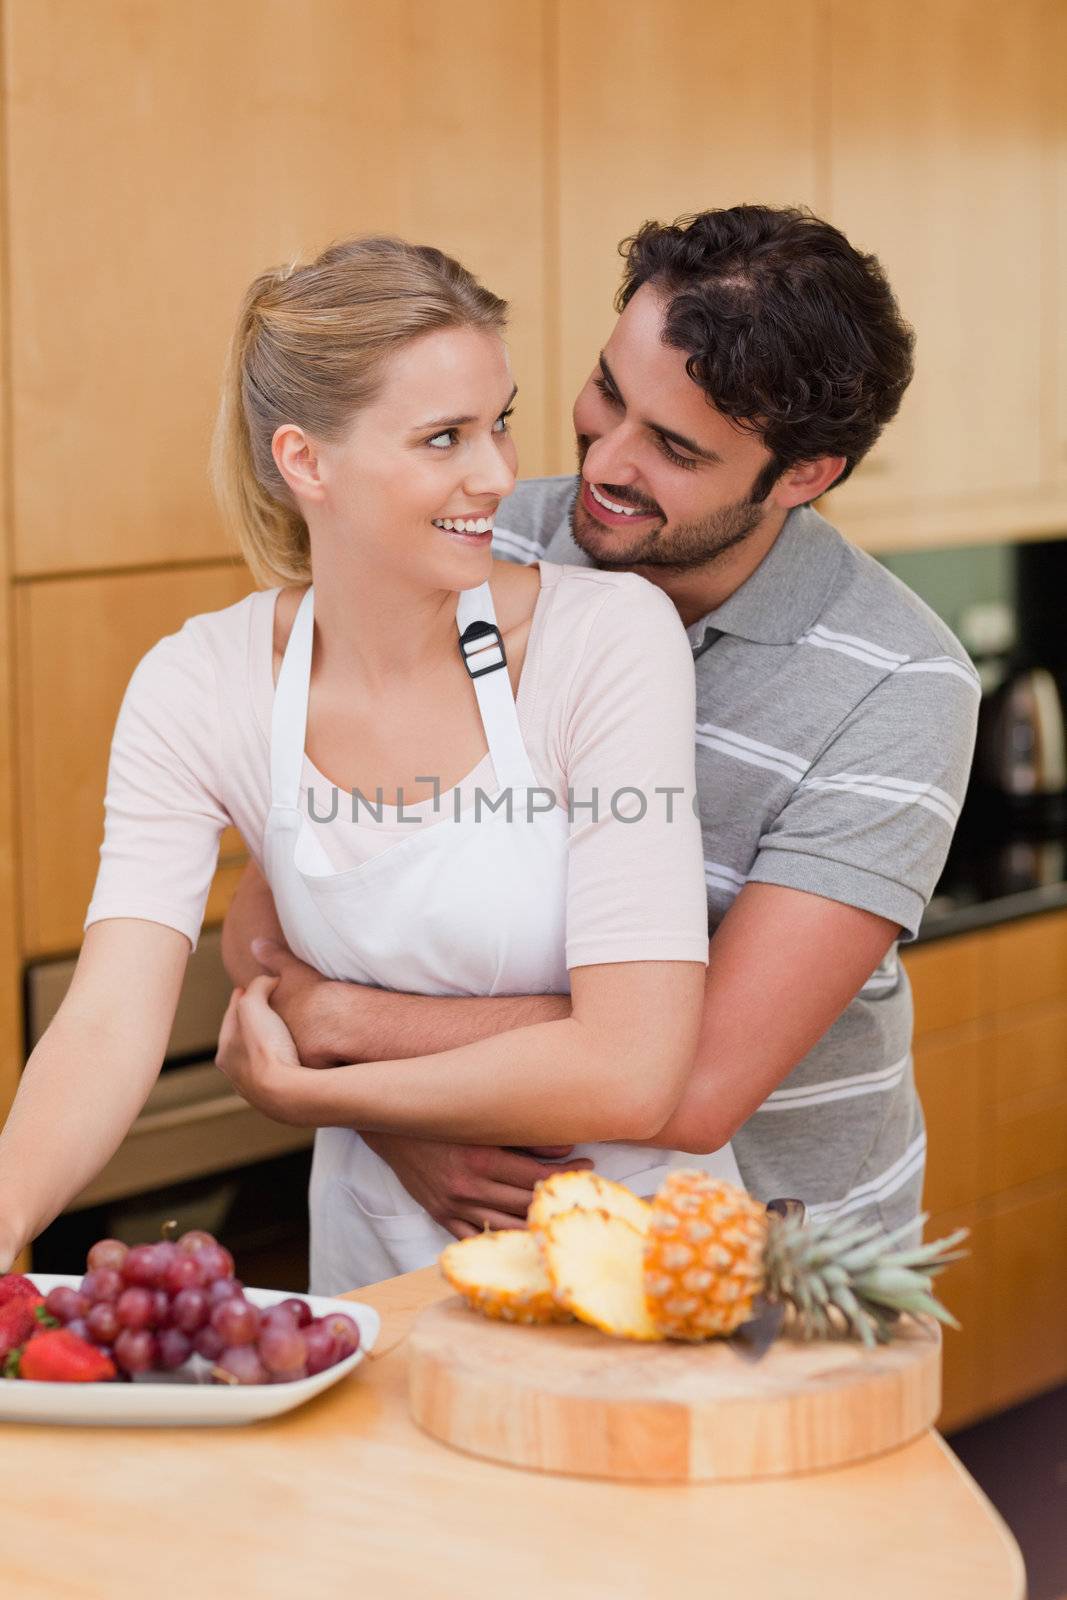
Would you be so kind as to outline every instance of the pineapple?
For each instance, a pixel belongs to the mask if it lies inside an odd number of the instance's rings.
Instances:
[[[764,1279],[764,1254],[770,1220],[765,1208],[741,1189],[691,1168],[671,1173],[653,1201],[644,1259],[644,1288],[653,1321],[663,1334],[676,1339],[697,1340],[730,1333],[750,1318]]]
[[[966,1228],[930,1244],[899,1247],[898,1242],[914,1228],[910,1222],[886,1236],[875,1223],[857,1224],[846,1218],[818,1223],[769,1215],[741,1189],[693,1170],[673,1172],[653,1202],[644,1260],[644,1285],[652,1322],[669,1338],[691,1339],[730,1333],[751,1316],[757,1296],[792,1309],[796,1331],[805,1338],[830,1336],[841,1322],[867,1345],[887,1341],[899,1313],[924,1314],[955,1327],[957,1323],[931,1293],[932,1278],[963,1253],[954,1248],[967,1236]]]
[[[574,1208],[600,1211],[623,1218],[641,1233],[647,1232],[651,1210],[649,1203],[621,1184],[604,1178],[594,1172],[578,1171],[563,1171],[537,1183],[527,1215],[528,1227],[540,1236],[551,1218]]]
[[[446,1247],[440,1258],[441,1269],[448,1282],[478,1311],[491,1318],[525,1324],[544,1324],[572,1321],[570,1314],[557,1303],[536,1239],[524,1229],[490,1232],[456,1241]]]
[[[549,1218],[542,1231],[541,1245],[557,1301],[583,1321],[610,1335],[637,1340],[652,1341],[664,1337],[652,1320],[643,1287],[642,1266],[646,1235],[620,1216],[600,1210],[573,1208]]]

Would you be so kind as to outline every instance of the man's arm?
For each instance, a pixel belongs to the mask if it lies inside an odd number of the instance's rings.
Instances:
[[[691,1078],[674,1113],[648,1145],[697,1153],[721,1147],[827,1031],[876,968],[899,934],[899,924],[827,898],[769,884],[749,884],[742,890],[710,943],[702,1022]],[[271,1001],[290,1024],[279,991],[330,991],[304,1006],[305,1012],[318,1005],[317,1033],[333,1059],[373,1060],[431,1055],[533,1022],[569,1014],[569,996],[446,998],[406,995],[343,984],[328,984],[282,949],[262,963],[283,978]]]

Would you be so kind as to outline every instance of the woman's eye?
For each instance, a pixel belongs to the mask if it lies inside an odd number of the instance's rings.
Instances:
[[[450,448],[455,441],[456,435],[456,430],[450,429],[436,435],[428,440],[427,444],[433,448],[438,449],[445,449]]]
[[[508,422],[514,413],[514,407],[510,407],[503,412],[494,425],[494,431],[504,434],[509,432]]]

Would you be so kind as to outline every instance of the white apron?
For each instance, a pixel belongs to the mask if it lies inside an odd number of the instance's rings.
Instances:
[[[314,630],[312,588],[297,611],[280,671],[273,706],[270,760],[272,793],[264,846],[264,864],[285,938],[294,953],[328,977],[404,992],[444,996],[484,996],[570,992],[564,951],[569,824],[566,812],[557,805],[545,811],[549,792],[539,786],[524,747],[488,582],[458,596],[457,625],[476,694],[499,792],[512,790],[512,809],[467,808],[456,821],[450,793],[442,798],[442,819],[411,825],[410,836],[351,870],[335,871],[300,802]],[[418,1205],[386,1164],[349,1128],[324,1128],[316,1134],[310,1196],[312,1292],[329,1295],[432,1264],[452,1236]],[[653,1194],[672,1165],[693,1164],[740,1183],[736,1162],[728,1146],[710,1156],[695,1156],[622,1143],[576,1145],[573,1157],[588,1156],[603,1175],[624,1181],[641,1195]]]

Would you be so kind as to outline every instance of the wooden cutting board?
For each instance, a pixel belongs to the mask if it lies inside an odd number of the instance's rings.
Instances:
[[[612,1339],[585,1325],[526,1327],[490,1321],[471,1310],[459,1296],[427,1307],[413,1326],[409,1343],[409,1399],[414,1420],[430,1435],[467,1453],[526,1468],[592,1477],[671,1482],[757,1478],[838,1466],[892,1449],[931,1427],[940,1407],[941,1341],[937,1323],[903,1321],[892,1343],[869,1351],[857,1340],[844,1338],[807,1343],[783,1335],[758,1362],[720,1340],[696,1346],[673,1343],[644,1344]]]

